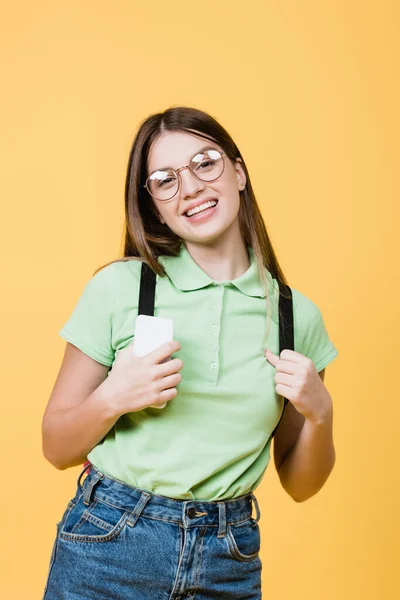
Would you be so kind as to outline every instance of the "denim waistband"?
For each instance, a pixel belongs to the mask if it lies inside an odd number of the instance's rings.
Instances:
[[[253,492],[233,499],[215,501],[174,499],[137,488],[103,473],[92,464],[89,472],[81,485],[81,477],[88,467],[83,470],[79,476],[77,484],[83,495],[83,501],[88,507],[95,499],[102,500],[131,512],[128,519],[133,526],[140,516],[170,521],[179,524],[186,528],[204,526],[219,527],[218,536],[225,535],[227,525],[243,522],[252,516],[253,501],[256,512],[255,523],[260,519],[260,512],[257,500]]]

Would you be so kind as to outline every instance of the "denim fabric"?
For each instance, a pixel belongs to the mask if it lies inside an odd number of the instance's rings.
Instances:
[[[43,600],[186,600],[190,599],[203,600],[223,599],[240,600],[261,600],[261,587],[260,532],[258,523],[260,512],[256,498],[252,493],[230,500],[211,502],[196,500],[177,500],[142,490],[105,475],[92,465],[89,473],[81,484],[83,471],[78,478],[76,495],[69,503],[57,527],[57,534],[52,551],[47,582]],[[256,517],[252,517],[252,500],[256,510]]]

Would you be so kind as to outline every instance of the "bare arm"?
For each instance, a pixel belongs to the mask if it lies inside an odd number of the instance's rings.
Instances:
[[[304,501],[317,493],[323,486],[333,468],[335,461],[335,453],[332,434],[333,414],[329,413],[318,423],[312,423],[305,419],[290,402],[286,408],[274,438],[274,458],[279,477],[283,487],[292,498],[298,502]],[[324,380],[325,369],[319,373],[321,379]]]
[[[71,344],[67,343],[62,364],[42,420],[42,443],[43,453],[47,460],[60,470],[81,464],[86,460],[87,455],[105,436],[112,427],[118,418],[110,409],[103,391],[109,368],[95,361]]]
[[[62,470],[84,463],[88,454],[107,434],[122,414],[153,407],[163,406],[177,395],[176,387],[182,378],[178,371],[184,366],[180,358],[174,358],[164,363],[165,359],[171,357],[172,353],[180,349],[180,343],[174,340],[165,344],[143,357],[134,356],[131,345],[120,350],[112,366],[112,372],[108,374],[109,368],[97,362],[71,344],[67,342],[64,358],[42,421],[42,441],[43,455],[57,468]]]

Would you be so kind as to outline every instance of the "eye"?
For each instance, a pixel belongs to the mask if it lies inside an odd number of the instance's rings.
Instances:
[[[168,171],[155,171],[149,178],[150,186],[158,188],[165,187],[172,185],[176,182],[176,177],[174,172]]]
[[[159,180],[157,183],[157,186],[160,187],[165,186],[163,185],[167,185],[174,179],[170,177],[167,178],[163,180]]]
[[[196,168],[197,170],[202,169],[206,169],[215,164],[215,161],[211,160],[205,160],[198,164]]]

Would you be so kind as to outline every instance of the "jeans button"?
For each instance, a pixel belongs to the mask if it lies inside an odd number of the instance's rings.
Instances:
[[[196,510],[194,507],[190,507],[187,512],[187,516],[192,519],[193,518],[195,518],[196,514]]]

